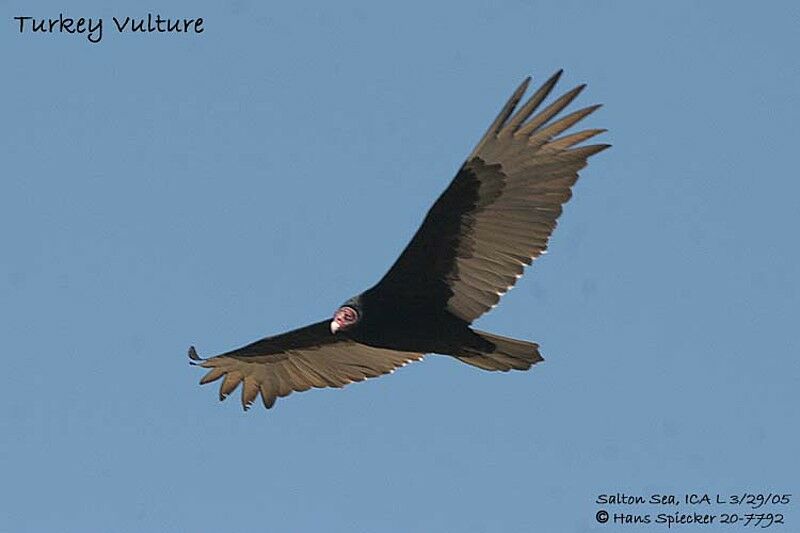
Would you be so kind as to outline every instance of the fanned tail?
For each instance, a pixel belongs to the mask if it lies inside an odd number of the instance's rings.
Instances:
[[[492,346],[485,350],[469,349],[470,354],[456,357],[463,362],[482,369],[492,371],[527,370],[533,365],[544,360],[540,353],[538,344],[527,341],[514,339],[476,330],[473,332]]]

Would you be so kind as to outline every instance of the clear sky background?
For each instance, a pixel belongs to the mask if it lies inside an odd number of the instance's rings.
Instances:
[[[798,304],[799,183],[795,161],[800,137],[800,8],[796,2],[360,2],[270,3],[238,0],[220,3],[2,2],[0,103],[0,387],[0,532],[268,531],[345,532],[633,531],[595,521],[600,493],[789,492],[795,495],[781,531],[800,531]],[[537,261],[498,308],[477,323],[483,329],[540,343],[547,362],[526,373],[487,373],[438,355],[385,377],[339,390],[316,390],[279,400],[274,410],[243,413],[236,397],[219,404],[215,385],[201,388],[185,354],[191,343],[205,356],[326,317],[343,301],[381,277],[516,85],[529,73],[539,82],[563,66],[561,91],[588,82],[577,105],[606,104],[585,125],[608,128],[612,149],[592,159],[560,221],[548,255]],[[18,34],[14,15],[59,16],[105,18],[103,41],[91,45],[84,36]],[[148,14],[205,18],[203,35],[120,35],[110,17]],[[682,531],[733,531],[729,528],[683,526]]]

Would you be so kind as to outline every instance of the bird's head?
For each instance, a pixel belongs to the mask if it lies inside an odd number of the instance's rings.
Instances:
[[[357,296],[349,300],[339,307],[334,314],[330,326],[330,330],[332,334],[348,331],[358,324],[362,316],[360,300]]]

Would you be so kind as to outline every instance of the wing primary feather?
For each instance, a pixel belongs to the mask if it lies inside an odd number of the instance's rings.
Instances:
[[[225,370],[218,368],[213,368],[202,377],[199,383],[200,385],[204,385],[215,381],[221,378],[225,374]]]
[[[579,110],[569,114],[531,135],[527,143],[532,146],[541,145],[569,128],[601,107],[603,104],[597,104]]]
[[[500,137],[516,133],[521,124],[529,117],[548,96],[560,78],[563,73],[563,69],[560,69],[548,79],[513,116],[505,127],[498,133],[498,137]]]
[[[225,400],[230,393],[233,392],[242,380],[243,377],[241,373],[231,371],[226,374],[220,387],[219,396],[220,401]]]
[[[477,153],[486,141],[496,135],[499,130],[511,114],[516,106],[519,102],[524,94],[531,80],[529,75],[515,91],[491,124],[473,151],[473,155]]]
[[[597,144],[593,145],[589,145],[571,149],[570,148],[569,153],[577,157],[582,158],[587,158],[611,147],[611,144]]]
[[[586,86],[586,84],[581,84],[563,95],[540,112],[518,130],[518,135],[522,136],[530,134],[549,120],[575,99]]]
[[[277,398],[263,383],[260,387],[260,390],[263,404],[266,409],[271,409],[274,405]]]
[[[566,149],[607,131],[606,129],[589,129],[561,137],[545,144],[542,149],[549,151],[556,151]]]
[[[190,364],[195,365],[199,364],[199,362],[203,361],[203,359],[199,357],[196,351],[194,346],[190,346],[188,352],[188,356],[190,360]]]
[[[257,396],[259,391],[259,386],[256,381],[251,378],[244,377],[241,394],[241,403],[244,411],[248,410]]]

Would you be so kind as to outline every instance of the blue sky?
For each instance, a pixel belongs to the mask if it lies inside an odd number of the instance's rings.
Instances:
[[[2,85],[0,143],[0,337],[4,354],[0,414],[0,532],[86,531],[630,531],[594,522],[598,493],[800,492],[798,389],[798,183],[795,164],[800,120],[800,9],[796,3],[580,2],[305,3],[273,5],[237,0],[224,3],[172,2],[160,5],[2,1]],[[244,414],[237,401],[217,402],[215,388],[196,386],[202,373],[188,366],[185,353],[191,343],[207,355],[329,316],[342,301],[374,283],[389,266],[512,90],[529,73],[539,82],[563,66],[562,90],[589,83],[577,105],[606,104],[586,125],[608,128],[612,149],[594,158],[577,185],[549,249],[494,311],[478,322],[479,328],[540,343],[547,362],[526,373],[492,374],[434,355],[393,375],[340,390],[311,391]],[[106,18],[103,41],[92,45],[83,36],[18,34],[12,16],[59,16]],[[201,35],[122,35],[111,31],[111,16],[145,16],[148,11],[174,17],[205,17]],[[787,530],[798,527],[797,503],[786,509]]]

